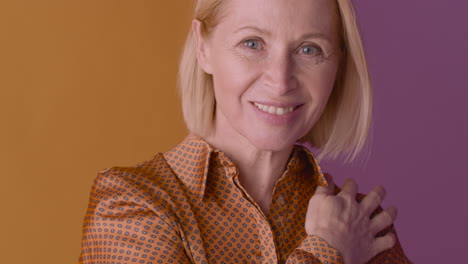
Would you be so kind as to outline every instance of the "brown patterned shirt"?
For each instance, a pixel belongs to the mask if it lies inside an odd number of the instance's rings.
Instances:
[[[206,141],[194,136],[189,136],[171,151],[158,154],[151,160],[134,167],[116,167],[100,172],[92,188],[87,212],[84,221],[80,263],[268,263],[343,263],[339,253],[319,237],[306,235],[304,224],[308,202],[318,185],[323,186],[327,184],[319,166],[312,153],[304,147],[296,145],[283,175],[276,183],[267,217],[239,183],[238,170],[232,161],[222,152],[213,148]],[[376,256],[368,263],[409,263],[398,241],[395,247]],[[394,230],[393,226],[380,234]]]

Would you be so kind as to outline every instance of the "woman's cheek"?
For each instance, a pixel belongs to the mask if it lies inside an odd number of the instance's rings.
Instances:
[[[301,67],[299,73],[303,78],[307,84],[315,84],[308,86],[313,86],[317,89],[322,90],[326,92],[331,90],[333,88],[336,78],[337,67],[335,63],[329,62],[323,62],[325,63],[313,64],[310,63]]]
[[[259,70],[258,63],[254,60],[246,57],[234,56],[236,57],[227,58],[217,67],[220,79],[219,81],[223,83],[223,87],[230,87],[229,90],[233,92],[237,91],[242,91],[248,89],[249,85],[255,80],[255,76],[258,75]]]

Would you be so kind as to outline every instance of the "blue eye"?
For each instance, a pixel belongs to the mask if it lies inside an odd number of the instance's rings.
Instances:
[[[312,46],[306,46],[301,48],[301,52],[307,55],[312,55],[316,53],[320,53],[320,48]]]
[[[258,49],[260,45],[258,41],[256,40],[246,40],[244,43],[245,46],[251,49]]]

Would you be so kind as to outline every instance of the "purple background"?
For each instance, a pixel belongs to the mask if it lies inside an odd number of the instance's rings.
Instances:
[[[468,173],[465,167],[468,162],[468,98],[468,0],[417,0],[368,1],[356,0],[355,5],[361,27],[375,93],[374,115],[371,142],[369,146],[370,154],[359,159],[351,164],[343,165],[339,162],[321,162],[323,169],[331,173],[340,186],[347,177],[355,177],[360,187],[360,192],[367,192],[380,183],[386,188],[388,195],[382,206],[396,205],[400,211],[395,226],[406,254],[414,263],[468,263],[468,192]]]

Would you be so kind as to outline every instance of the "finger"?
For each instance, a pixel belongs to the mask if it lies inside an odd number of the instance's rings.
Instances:
[[[347,179],[346,179],[343,185],[343,187],[341,191],[338,195],[345,195],[350,196],[354,199],[355,198],[357,193],[358,187],[356,183],[353,179],[349,178]]]
[[[386,193],[385,189],[381,186],[377,186],[364,197],[360,204],[362,209],[368,214],[370,215],[382,202],[385,197]]]
[[[376,234],[389,226],[394,222],[396,218],[398,213],[397,208],[393,207],[390,207],[378,214],[373,218],[371,219],[370,226],[371,232],[373,232],[373,234]]]
[[[396,237],[394,234],[390,232],[384,236],[376,238],[374,242],[372,251],[373,253],[373,257],[380,253],[384,251],[392,248],[396,243]]]
[[[332,188],[330,184],[327,185],[329,186],[317,186],[317,187],[315,191],[315,195],[321,195],[319,194],[326,195],[332,195],[333,193],[333,186]]]
[[[329,195],[328,191],[328,187],[318,186],[317,185],[315,192],[314,196],[315,195],[321,195],[319,194],[325,195]]]

